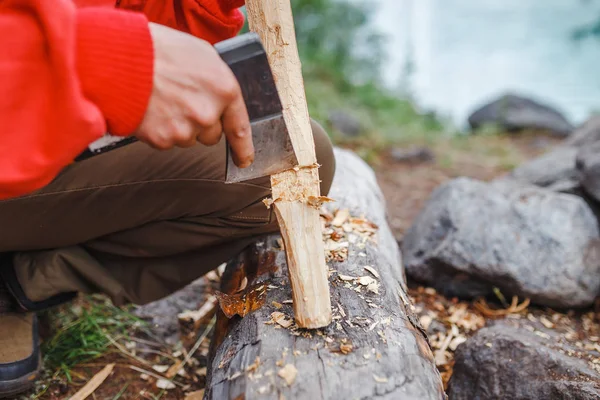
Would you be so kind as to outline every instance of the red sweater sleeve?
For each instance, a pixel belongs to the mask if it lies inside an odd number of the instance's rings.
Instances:
[[[189,33],[205,40],[212,44],[232,37],[238,34],[244,23],[244,17],[239,8],[244,5],[245,0],[119,0],[120,7],[132,10],[143,11],[150,21]]]
[[[0,199],[26,194],[46,185],[90,143],[108,130],[123,135],[131,133],[141,121],[151,92],[153,58],[152,45],[146,18],[141,14],[120,10],[97,8],[76,9],[71,0],[1,0],[0,6],[0,112]]]

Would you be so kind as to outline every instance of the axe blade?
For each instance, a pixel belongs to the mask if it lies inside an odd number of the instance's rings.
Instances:
[[[226,183],[236,183],[271,175],[293,168],[299,164],[289,134],[287,126],[282,113],[283,109],[265,50],[258,35],[250,32],[216,44],[215,47],[223,59],[227,63],[238,80],[250,118],[255,155],[254,163],[246,168],[238,168],[233,161],[230,146],[227,144],[227,152]]]
[[[226,183],[232,183],[241,182],[275,174],[296,167],[298,162],[292,143],[288,134],[283,115],[277,115],[260,120],[251,122],[252,130],[252,136],[255,149],[255,160],[248,168],[238,168],[233,161],[230,148],[227,149],[227,160]]]

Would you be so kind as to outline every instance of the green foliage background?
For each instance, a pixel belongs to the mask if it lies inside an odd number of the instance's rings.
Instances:
[[[381,81],[381,68],[385,60],[383,50],[384,38],[377,33],[370,22],[376,3],[366,0],[292,0],[297,39],[302,64],[308,103],[311,116],[326,126],[336,141],[348,141],[332,129],[328,122],[330,111],[342,110],[360,120],[364,130],[363,138],[353,139],[374,150],[387,145],[392,141],[418,137],[429,137],[437,135],[443,130],[443,125],[435,116],[419,113],[408,96],[399,92],[395,93],[384,87]]]

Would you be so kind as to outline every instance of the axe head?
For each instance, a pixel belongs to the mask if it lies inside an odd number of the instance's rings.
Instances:
[[[230,67],[237,79],[241,88],[250,119],[255,153],[255,158],[253,164],[246,168],[238,168],[232,160],[230,145],[227,145],[227,158],[226,183],[241,182],[274,174],[296,167],[298,163],[282,112],[282,106],[265,50],[258,36],[254,33],[247,33],[216,44],[215,47],[223,59]]]

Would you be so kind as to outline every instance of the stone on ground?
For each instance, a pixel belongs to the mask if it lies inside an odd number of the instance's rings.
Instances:
[[[493,124],[510,131],[517,131],[530,129],[547,131],[557,136],[564,137],[568,136],[573,130],[573,126],[561,113],[549,106],[530,99],[512,94],[507,94],[475,110],[468,118],[468,122],[473,129],[477,129],[488,124]]]
[[[505,321],[482,329],[464,343],[459,346],[455,354],[454,372],[449,384],[449,398],[455,400],[488,400],[499,399],[529,400],[548,399],[591,400],[600,398],[600,353],[596,350],[587,350],[570,344],[554,332],[542,329],[534,329],[522,323]]]
[[[579,182],[578,173],[575,167],[575,162],[578,152],[578,148],[562,146],[518,167],[509,174],[508,178],[546,188],[560,192],[571,192],[576,191],[579,186]]]
[[[598,222],[585,201],[574,195],[558,193],[532,186],[520,185],[508,186],[504,189],[468,178],[459,178],[444,184],[436,190],[405,236],[402,247],[407,273],[416,280],[427,283],[448,296],[473,297],[492,294],[494,288],[499,288],[505,296],[516,295],[529,298],[535,303],[553,307],[582,307],[590,305],[600,292],[600,242]]]
[[[600,201],[600,142],[598,142],[585,147],[584,147],[577,153],[576,166],[579,178],[579,182],[585,191],[587,193],[597,201]]]

